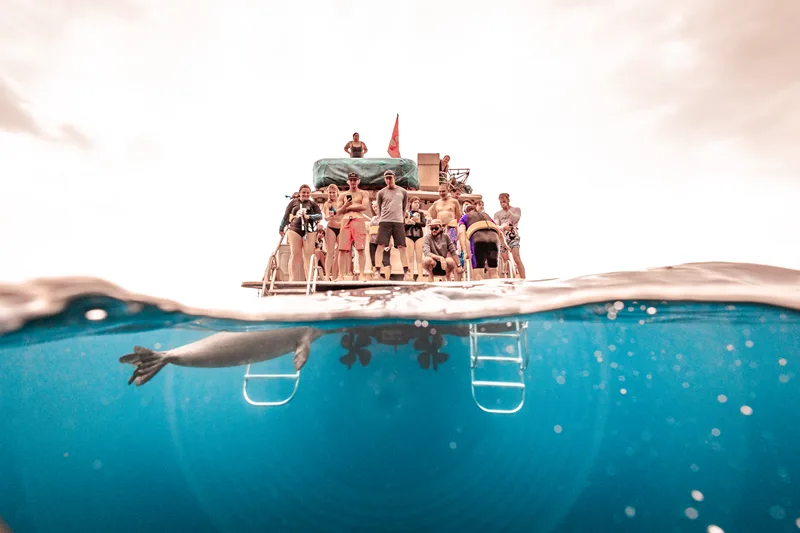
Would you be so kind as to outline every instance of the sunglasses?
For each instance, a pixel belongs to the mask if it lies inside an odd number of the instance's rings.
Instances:
[[[440,230],[444,227],[436,225],[434,226],[430,226],[431,231],[435,231]]]

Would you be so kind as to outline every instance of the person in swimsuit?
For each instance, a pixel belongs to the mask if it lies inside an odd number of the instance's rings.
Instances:
[[[353,140],[348,142],[343,149],[350,155],[351,158],[363,158],[368,151],[366,144],[360,141],[359,133],[353,133]]]
[[[348,183],[349,189],[339,195],[337,211],[342,217],[338,243],[339,271],[336,280],[341,282],[343,274],[351,271],[348,262],[352,268],[353,262],[351,251],[353,245],[358,255],[358,263],[362,276],[365,275],[366,257],[365,247],[367,232],[364,214],[369,208],[369,197],[367,193],[359,189],[360,178],[355,172],[351,172],[348,177]]]
[[[299,202],[299,193],[295,191],[292,195],[289,203],[287,207],[280,223],[279,233],[282,240],[285,235],[285,232],[289,223],[290,213],[294,205]]]
[[[369,232],[369,255],[374,274],[380,270],[375,267],[375,257],[378,246],[377,241],[379,225],[379,214],[377,202],[373,201],[371,205],[373,213],[376,213],[369,221],[368,234]],[[383,267],[390,267],[390,253],[384,253],[382,261]],[[389,251],[385,249],[384,251]]]
[[[299,190],[299,198],[291,200],[287,206],[281,228],[285,227],[283,221],[288,221],[288,231],[286,235],[290,248],[289,268],[290,272],[290,281],[306,281],[310,259],[314,253],[317,236],[316,223],[322,219],[322,213],[316,202],[310,199],[311,190],[310,186],[303,184]]]
[[[330,184],[327,188],[328,199],[323,204],[322,210],[327,226],[325,233],[326,256],[325,265],[325,272],[327,277],[331,280],[335,279],[338,275],[338,265],[336,249],[336,245],[340,230],[342,216],[336,209],[340,192],[338,186],[334,184]]]
[[[510,196],[506,193],[501,193],[498,198],[502,209],[495,214],[494,219],[505,234],[506,245],[502,246],[500,251],[503,258],[507,263],[508,259],[508,251],[510,250],[515,262],[518,272],[519,278],[526,279],[525,268],[520,255],[520,239],[518,226],[521,216],[521,208],[510,206]]]
[[[422,261],[423,257],[423,251],[422,238],[424,235],[424,229],[426,225],[426,218],[424,213],[421,209],[421,200],[417,197],[411,197],[409,202],[410,208],[406,215],[405,223],[406,245],[408,252],[408,261],[409,269],[412,273],[416,264],[416,273],[414,276],[415,281],[423,275]]]
[[[473,280],[483,280],[484,268],[488,270],[489,279],[497,278],[497,274],[499,247],[502,241],[502,230],[496,226],[490,217],[469,204],[465,209],[465,213],[459,221],[459,239],[467,261],[471,261],[473,268]]]
[[[458,245],[458,221],[463,214],[460,202],[456,199],[451,197],[450,192],[450,186],[445,183],[441,183],[438,188],[440,198],[433,203],[429,210],[429,217],[433,219],[439,219],[445,227],[445,231],[450,237],[454,245]],[[457,273],[456,277],[460,278],[460,273]]]

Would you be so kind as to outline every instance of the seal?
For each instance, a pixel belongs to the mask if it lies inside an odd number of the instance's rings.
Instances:
[[[296,327],[272,330],[243,332],[222,332],[214,334],[200,340],[165,352],[161,352],[135,345],[133,353],[122,356],[119,361],[124,364],[132,364],[135,368],[127,384],[143,385],[149,381],[163,368],[168,364],[188,367],[211,368],[232,367],[270,360],[294,352],[294,368],[299,371],[308,360],[311,343],[326,332],[322,330],[310,327]]]

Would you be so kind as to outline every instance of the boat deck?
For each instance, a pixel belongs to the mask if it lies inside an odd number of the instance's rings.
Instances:
[[[402,281],[403,275],[398,275],[399,280],[369,280],[339,281],[335,282],[329,281],[317,281],[316,286],[316,292],[343,291],[349,291],[363,289],[387,289],[403,287],[419,289],[429,287],[461,287],[472,283],[468,282],[438,281],[436,282]],[[306,281],[275,281],[272,292],[279,293],[305,293],[307,286]],[[241,283],[241,288],[262,289],[263,281],[245,281]]]

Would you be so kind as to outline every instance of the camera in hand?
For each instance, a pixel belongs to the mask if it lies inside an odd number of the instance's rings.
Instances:
[[[507,233],[507,237],[509,240],[513,240],[517,238],[516,227],[513,223],[509,225],[509,229]]]

